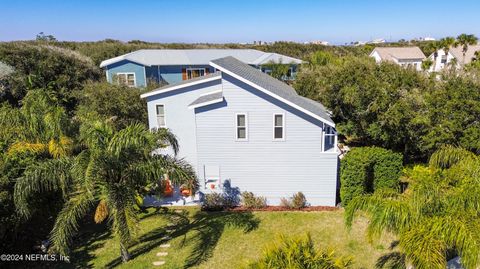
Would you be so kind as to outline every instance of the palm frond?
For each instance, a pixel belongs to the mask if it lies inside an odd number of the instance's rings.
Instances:
[[[104,149],[107,147],[108,143],[114,132],[113,127],[105,122],[98,121],[94,122],[90,122],[82,124],[80,130],[80,141],[85,145],[92,151],[99,149]]]
[[[54,191],[61,190],[65,198],[71,185],[72,181],[70,170],[72,164],[71,159],[65,158],[61,159],[55,159],[39,162],[27,168],[23,176],[17,179],[14,189],[14,201],[18,212],[24,217],[28,217],[30,213],[30,209],[28,201],[30,196],[36,193],[48,191]]]
[[[374,194],[354,198],[348,205],[345,210],[345,222],[348,228],[352,226],[355,214],[360,211],[367,213],[372,218],[368,228],[368,234],[370,238],[377,236],[386,231],[397,233],[401,230],[411,225],[413,211],[408,202],[399,198],[399,194],[390,192],[386,193],[379,192]]]
[[[66,256],[72,239],[79,227],[79,221],[88,211],[94,200],[93,195],[87,191],[79,191],[72,195],[66,203],[58,215],[50,235],[54,248],[60,253]]]
[[[111,186],[108,190],[108,198],[107,203],[110,210],[109,218],[112,223],[112,226],[114,233],[119,239],[122,244],[128,245],[133,239],[137,229],[138,221],[137,215],[134,207],[136,203],[135,200],[135,191],[127,187],[121,186]]]
[[[421,225],[417,225],[413,228],[405,231],[400,235],[400,245],[406,256],[406,259],[418,269],[441,268],[446,268],[446,259],[445,254],[447,249],[447,245],[431,231],[426,223],[421,223]]]
[[[474,159],[479,158],[475,154],[467,150],[449,145],[447,145],[442,147],[431,155],[429,163],[431,167],[446,169],[463,160],[470,159]]]
[[[177,184],[181,184],[186,183],[190,180],[196,180],[196,174],[193,168],[189,163],[182,159],[178,159],[171,157],[167,155],[155,155],[150,158],[134,167],[136,173],[143,178],[144,178],[147,183],[155,182],[159,179],[163,177],[164,174],[168,174],[172,183]]]
[[[71,139],[67,137],[63,136],[62,135],[58,141],[55,139],[51,139],[48,144],[48,150],[51,155],[55,158],[57,158],[64,157],[69,155],[71,151],[73,143]]]
[[[153,128],[152,133],[157,141],[158,147],[163,148],[167,147],[168,146],[172,147],[173,151],[176,156],[179,150],[179,146],[178,141],[175,135],[167,129],[163,128],[159,128],[161,129],[154,129]]]
[[[108,145],[108,151],[115,156],[120,156],[120,154],[132,149],[143,149],[151,147],[152,142],[150,138],[150,134],[147,128],[142,124],[137,124],[130,125],[123,129],[115,133],[112,137]]]
[[[40,154],[47,151],[48,146],[42,143],[31,143],[24,141],[20,141],[22,142],[17,142],[11,145],[6,153],[11,156],[15,154],[31,152],[31,153]]]

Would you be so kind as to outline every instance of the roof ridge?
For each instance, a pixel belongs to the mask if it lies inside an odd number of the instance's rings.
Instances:
[[[210,65],[218,69],[223,73],[251,86],[272,97],[288,105],[289,106],[329,125],[335,126],[335,123],[331,120],[330,116],[323,105],[313,100],[309,100],[307,101],[305,97],[298,95],[294,88],[249,65],[242,62],[231,56],[217,59],[211,61]]]

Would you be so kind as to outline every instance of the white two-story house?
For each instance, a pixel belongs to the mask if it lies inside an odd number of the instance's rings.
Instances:
[[[200,191],[204,193],[222,190],[224,182],[229,181],[232,187],[266,197],[269,204],[279,204],[281,198],[290,196],[299,191],[303,192],[311,205],[335,206],[336,202],[338,183],[338,167],[337,136],[334,123],[322,104],[298,95],[292,87],[232,57],[225,57],[209,62],[216,72],[205,76],[183,81],[160,88],[142,95],[148,105],[148,118],[150,128],[169,128],[177,137],[180,147],[177,157],[184,158],[195,167],[201,185]]]
[[[449,48],[448,53],[444,49],[440,49],[429,56],[428,59],[434,62],[429,71],[434,72],[438,72],[442,70],[449,65],[452,65],[456,68],[461,68],[465,65],[471,63],[475,57],[475,53],[480,50],[480,45],[470,45],[464,55],[462,46],[453,47]]]

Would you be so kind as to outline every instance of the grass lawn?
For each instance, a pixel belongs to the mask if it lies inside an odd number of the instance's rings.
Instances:
[[[392,238],[385,238],[380,242],[369,244],[365,236],[366,219],[358,219],[350,233],[345,228],[343,222],[343,211],[307,212],[255,212],[251,213],[227,212],[205,213],[196,208],[188,208],[180,213],[173,210],[158,210],[150,209],[147,213],[142,215],[138,231],[138,242],[129,248],[133,259],[124,265],[119,259],[119,248],[117,240],[112,236],[99,224],[79,236],[75,243],[78,246],[70,258],[72,264],[66,267],[89,268],[103,268],[107,267],[128,268],[151,268],[154,261],[163,260],[167,263],[157,268],[241,268],[260,256],[264,247],[276,239],[279,233],[294,236],[310,232],[316,245],[322,248],[334,248],[337,254],[354,256],[354,268],[373,268],[378,257],[387,252]],[[165,228],[168,223],[173,223],[175,228],[169,232]],[[156,252],[169,252],[166,257],[157,257]],[[170,243],[170,248],[161,248],[160,244]],[[171,239],[162,238],[166,235],[170,235]]]

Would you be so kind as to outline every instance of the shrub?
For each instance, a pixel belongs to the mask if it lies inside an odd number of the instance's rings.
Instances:
[[[76,112],[76,116],[81,120],[88,122],[99,119],[110,119],[116,127],[121,129],[133,122],[138,122],[147,123],[147,111],[146,102],[139,97],[143,90],[140,89],[117,85],[113,85],[106,82],[101,83],[87,83],[77,95],[79,102]]]
[[[319,250],[321,251],[316,250],[310,234],[299,238],[288,238],[284,236],[280,236],[280,240],[264,250],[263,257],[259,260],[250,264],[248,268],[255,269],[278,268],[306,269],[315,268],[327,268],[332,269],[351,268],[352,264],[352,259],[348,257],[337,257],[333,251]]]
[[[202,210],[211,211],[218,211],[222,210],[226,208],[225,201],[225,199],[223,195],[219,193],[212,193],[210,194],[206,194],[204,197],[202,205]]]
[[[281,198],[280,199],[280,206],[287,208],[291,208],[292,207],[291,202],[289,199],[283,197]]]
[[[84,83],[90,80],[97,81],[102,78],[102,71],[90,58],[71,50],[50,45],[38,43],[37,44],[24,42],[11,42],[0,44],[0,58],[2,62],[13,67],[15,72],[8,80],[5,98],[14,104],[19,103],[25,96],[28,91],[34,89],[48,89],[55,98],[70,112],[75,106],[77,101],[73,93],[81,90]]]
[[[399,189],[399,180],[402,169],[402,155],[379,147],[362,147],[352,149],[341,162],[341,184],[340,193],[343,207],[355,197],[368,193],[372,193],[379,189]]]
[[[285,198],[281,198],[280,201],[280,206],[292,209],[299,209],[303,208],[307,206],[307,201],[305,195],[301,192],[297,192],[299,193],[296,193],[290,198],[289,199]]]
[[[307,206],[307,203],[305,195],[301,192],[297,192],[299,193],[294,194],[291,200],[291,204],[292,208],[298,209],[303,208]]]
[[[243,206],[246,208],[255,209],[263,208],[267,206],[267,199],[264,197],[260,196],[256,196],[251,192],[243,192],[242,195]]]
[[[223,210],[237,206],[237,202],[236,204],[231,197],[222,193],[212,193],[210,194],[206,194],[204,197],[202,205],[202,210],[209,211],[219,211]]]

